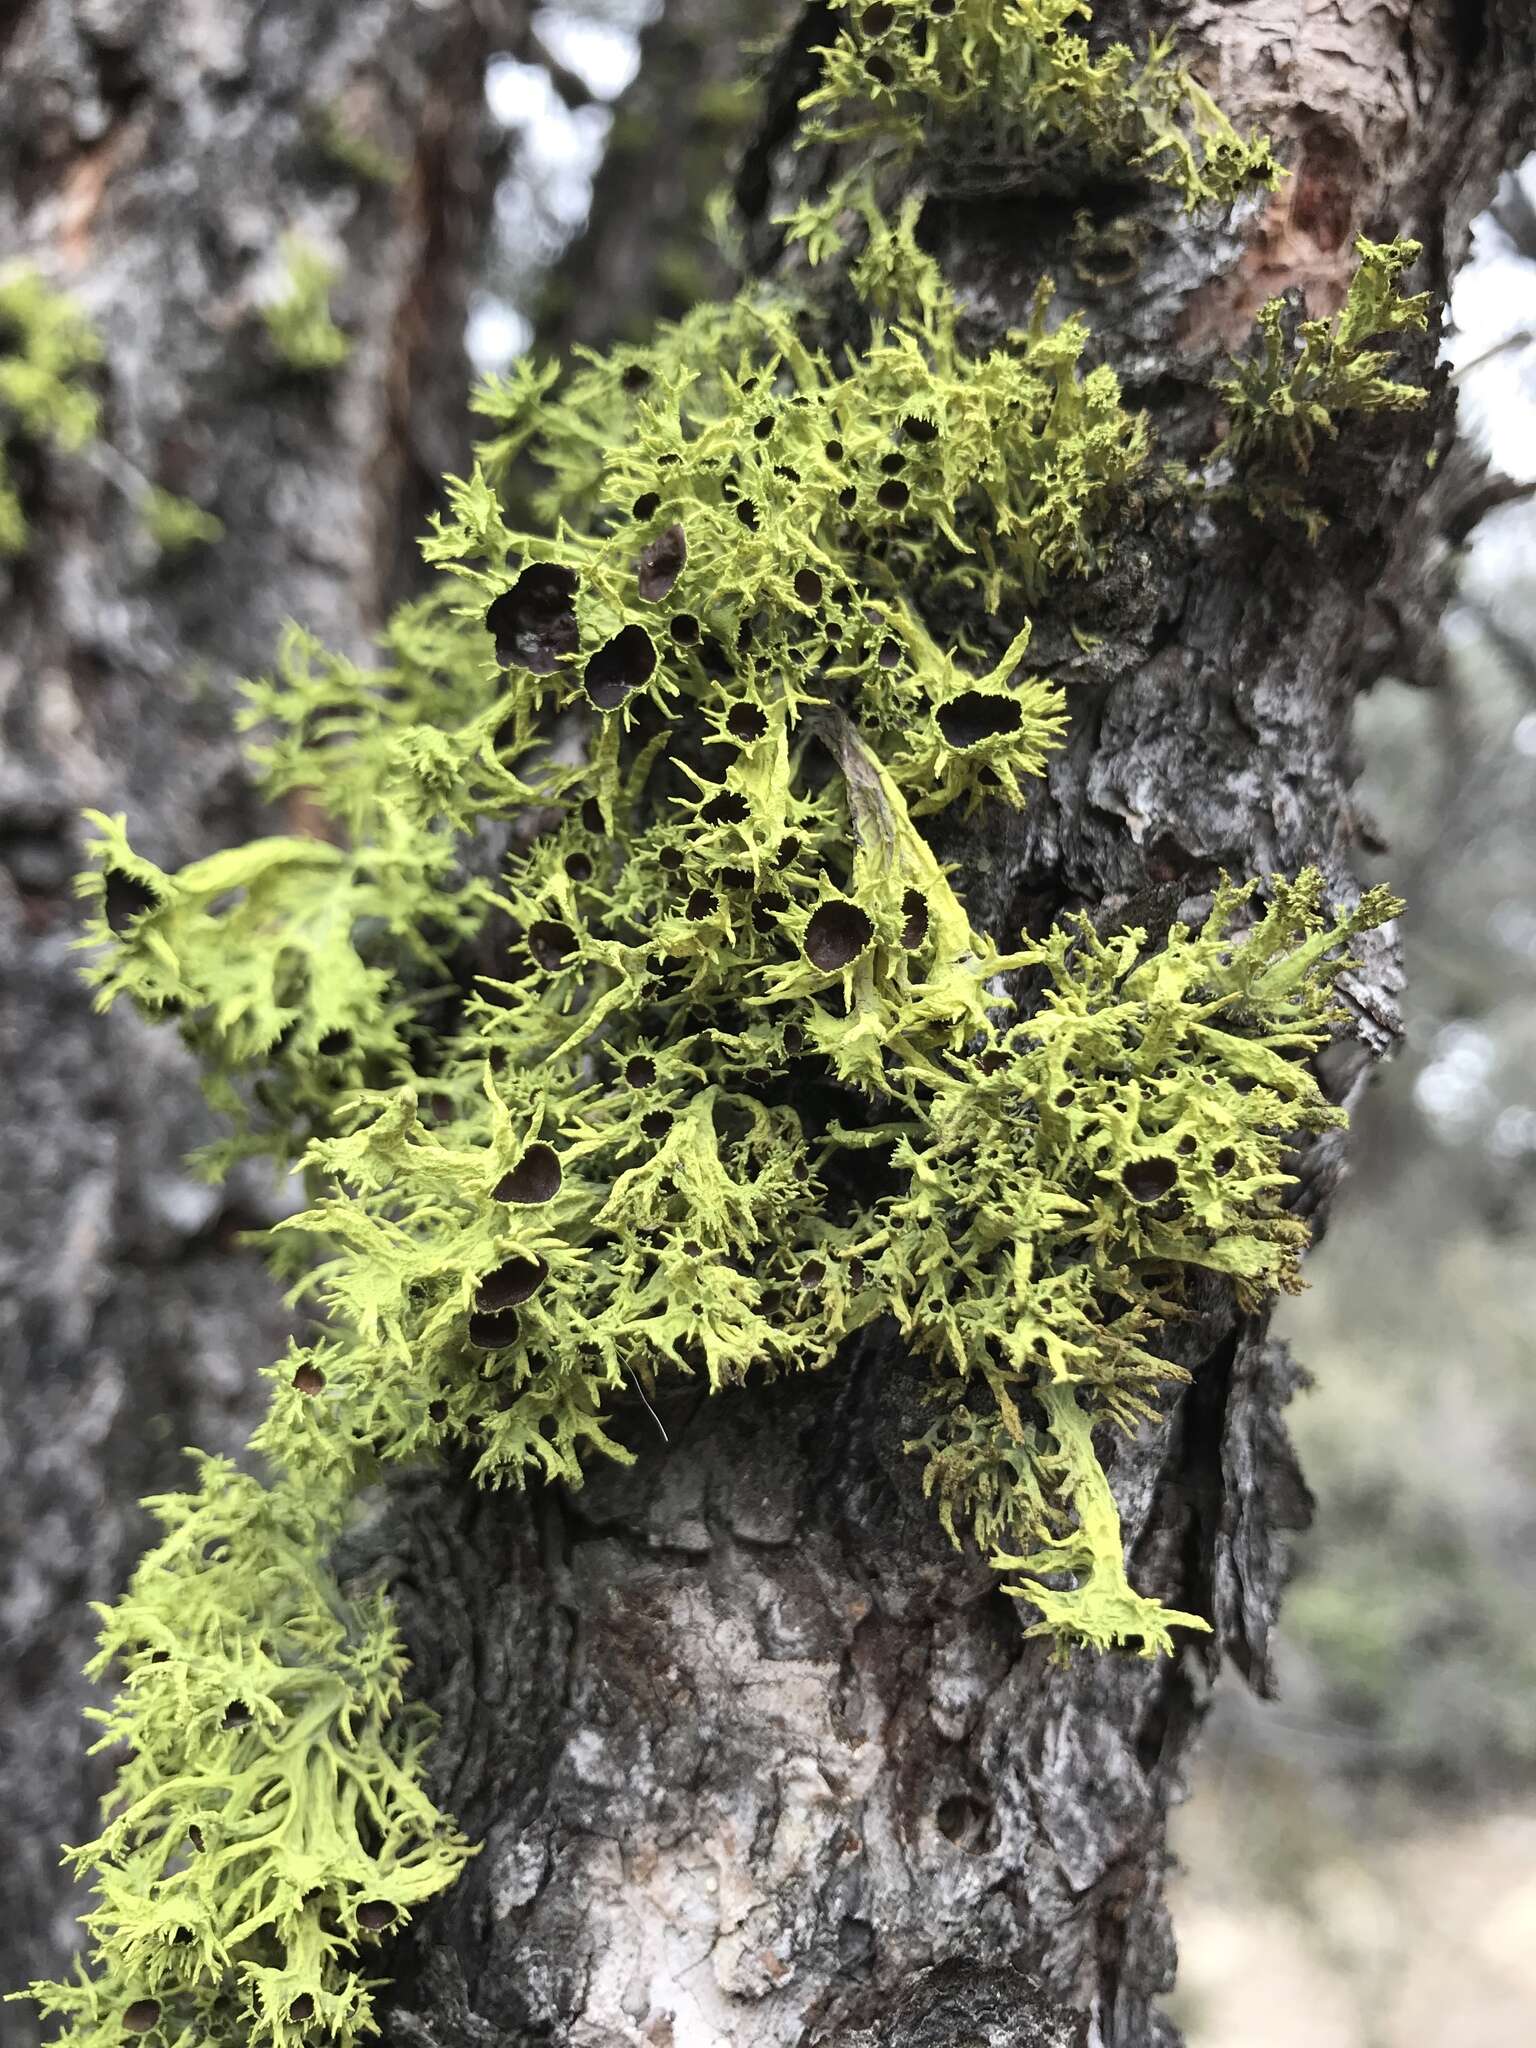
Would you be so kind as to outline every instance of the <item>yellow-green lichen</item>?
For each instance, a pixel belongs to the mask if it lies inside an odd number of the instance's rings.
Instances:
[[[368,1953],[407,1910],[454,1879],[470,1848],[434,1808],[421,1783],[420,1754],[431,1718],[399,1703],[404,1656],[382,1596],[343,1599],[323,1566],[338,1504],[314,1483],[265,1488],[224,1461],[207,1459],[194,1491],[148,1502],[166,1531],[104,1623],[92,1675],[120,1682],[98,1745],[125,1751],[100,1838],[69,1853],[74,1866],[95,1872],[96,1905],[84,1920],[104,1972],[39,1988],[40,2004],[75,2040],[118,2044],[135,2036],[180,2048],[211,2039],[293,2048],[320,2037],[347,2047],[374,2031]]]
[[[174,557],[202,547],[216,545],[224,536],[224,523],[191,500],[157,487],[151,487],[145,495],[143,514],[147,529],[162,554]]]
[[[351,120],[342,104],[331,103],[320,112],[317,124],[318,139],[324,155],[340,169],[365,183],[391,189],[400,185],[408,174],[409,165],[402,157],[375,141]]]
[[[1077,27],[1092,16],[1081,0],[831,0],[839,30],[822,54],[822,78],[804,102],[806,139],[882,147],[901,159],[919,158],[940,182],[1051,189],[1080,185],[1085,173],[1131,173],[1171,187],[1188,207],[1229,202],[1249,191],[1272,188],[1281,175],[1266,137],[1241,137],[1199,83],[1174,60],[1172,41],[1157,41],[1141,56],[1117,42],[1096,55]]]
[[[1030,1444],[1031,1484],[1005,1498],[978,1480],[968,1526],[998,1548],[1042,1556],[1073,1523],[1095,1554],[1078,1590],[1050,1602],[1063,1638],[1168,1642],[1150,1602],[1128,1632],[1118,1530],[1076,1499],[1102,1490],[1063,1435],[1030,1433],[1025,1396],[1058,1384],[1089,1414],[1131,1424],[1168,1368],[1152,1348],[1194,1269],[1228,1275],[1245,1299],[1293,1281],[1303,1227],[1282,1215],[1284,1148],[1332,1120],[1304,1061],[1330,1029],[1330,988],[1354,932],[1388,911],[1378,898],[1336,926],[1323,915],[1316,878],[1273,885],[1273,908],[1244,935],[1246,890],[1223,892],[1206,928],[1142,960],[1139,935],[1103,942],[1086,929],[1006,954],[975,927],[915,821],[992,800],[1019,805],[1065,731],[1059,690],[1028,677],[1025,596],[1095,569],[1121,495],[1146,462],[1146,433],[1105,368],[1082,372],[1083,327],[1045,317],[976,358],[959,348],[948,291],[901,230],[875,227],[860,266],[887,311],[845,369],[808,344],[794,304],[749,294],[558,379],[525,367],[478,396],[496,432],[426,545],[443,587],[396,624],[396,667],[363,673],[298,639],[252,708],[277,724],[265,758],[271,794],[314,791],[347,840],[273,839],[161,875],[104,819],[94,894],[122,939],[95,971],[104,991],[177,1012],[229,1110],[253,1069],[263,1075],[244,1142],[306,1153],[321,1198],[296,1228],[331,1249],[308,1281],[330,1313],[322,1395],[283,1394],[260,1443],[277,1465],[338,1471],[471,1441],[485,1480],[580,1476],[582,1448],[612,1449],[602,1411],[621,1387],[699,1369],[715,1384],[828,1362],[848,1332],[889,1311],[936,1366],[936,1396],[1009,1462]],[[456,1027],[427,1033],[451,945],[495,941]],[[477,880],[460,865],[469,834],[530,816],[543,828],[501,874]],[[516,462],[544,476],[536,533],[510,529],[497,485]],[[539,1202],[496,1197],[531,1146],[558,1184]],[[999,974],[1039,975],[1045,995],[1012,1025]],[[972,645],[943,633],[956,601],[995,624]],[[803,1110],[794,1077],[817,1077],[816,1114]],[[926,1447],[947,1473],[945,1423]]]
[[[95,436],[99,421],[99,403],[87,375],[101,357],[100,343],[89,323],[68,298],[56,292],[31,268],[14,264],[0,271],[0,557],[20,554],[27,544],[28,524],[6,451],[20,443],[51,446],[70,453],[83,447]]]
[[[322,1562],[358,1491],[388,1467],[458,1446],[483,1484],[579,1483],[592,1458],[628,1459],[624,1398],[691,1374],[716,1387],[833,1365],[846,1337],[888,1316],[931,1370],[929,1424],[911,1446],[948,1534],[977,1544],[1056,1645],[1167,1651],[1175,1628],[1207,1627],[1133,1588],[1099,1436],[1148,1419],[1198,1290],[1227,1285],[1244,1308],[1295,1282],[1306,1226],[1286,1210],[1294,1146],[1340,1120],[1312,1074],[1355,937],[1395,909],[1381,893],[1334,911],[1316,874],[1220,888],[1199,930],[1101,933],[1083,919],[1030,944],[981,930],[927,834],[987,804],[1024,805],[1067,730],[1061,689],[1029,673],[1030,613],[1060,582],[1097,573],[1152,458],[1147,425],[1042,288],[1026,325],[981,354],[963,345],[955,298],[918,241],[915,202],[887,221],[867,180],[841,194],[862,229],[833,346],[790,292],[752,288],[600,358],[517,368],[476,395],[490,434],[424,546],[435,588],[394,618],[379,667],[363,670],[295,630],[248,706],[267,795],[304,803],[328,836],[271,838],[167,874],[103,816],[86,895],[98,993],[177,1020],[235,1129],[209,1167],[251,1150],[304,1164],[311,1205],[278,1233],[279,1264],[327,1315],[325,1334],[272,1369],[273,1405],[256,1439],[268,1487],[208,1465],[103,1630],[126,1679],[107,1731],[134,1748],[99,1841],[76,1854],[98,1873],[94,1969],[36,1994],[77,2047],[349,2044],[372,2028],[367,1942],[455,1876],[467,1846],[420,1792],[419,1727],[394,1714],[400,1659],[383,1606],[343,1595]],[[940,151],[952,60],[1000,148],[1026,172],[1114,148],[1198,201],[1239,161],[1165,55],[1092,57],[1066,29],[1072,7],[957,4],[924,12],[938,93],[908,141]],[[849,48],[884,43],[917,9],[896,4],[849,18]],[[1269,175],[1256,145],[1239,144],[1243,179]]]

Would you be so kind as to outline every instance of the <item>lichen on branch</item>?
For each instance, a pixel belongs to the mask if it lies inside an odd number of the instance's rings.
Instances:
[[[581,1478],[583,1455],[618,1449],[604,1412],[623,1388],[699,1370],[715,1385],[829,1363],[849,1332],[890,1311],[937,1366],[937,1396],[991,1431],[1004,1462],[1034,1443],[1034,1478],[969,1521],[986,1542],[1028,1552],[1058,1542],[1090,1477],[1067,1445],[1032,1435],[1022,1405],[1036,1383],[1067,1385],[1091,1413],[1132,1425],[1170,1369],[1153,1349],[1194,1268],[1228,1275],[1246,1299],[1293,1280],[1302,1227],[1282,1214],[1284,1149],[1332,1120],[1305,1065],[1334,1020],[1326,992],[1382,898],[1330,924],[1313,878],[1273,885],[1271,910],[1244,935],[1248,889],[1223,892],[1206,927],[1141,962],[1139,939],[1064,933],[1009,955],[975,927],[916,821],[995,800],[1019,805],[1065,731],[1059,690],[1028,677],[1026,597],[1057,577],[1090,574],[1148,443],[1107,368],[1082,372],[1082,323],[1033,322],[982,357],[960,351],[949,294],[902,226],[876,225],[864,255],[906,317],[874,317],[857,358],[841,367],[805,339],[803,308],[750,292],[556,381],[526,367],[478,395],[496,432],[426,545],[443,590],[396,626],[397,666],[369,675],[293,643],[282,676],[252,697],[283,729],[267,756],[272,792],[315,791],[350,841],[271,840],[162,876],[104,820],[98,898],[123,935],[97,971],[104,991],[179,1012],[229,1108],[255,1066],[274,1150],[313,1132],[305,1162],[323,1193],[293,1229],[330,1249],[306,1281],[330,1312],[321,1392],[290,1385],[259,1442],[281,1468],[354,1472],[463,1440],[486,1482]],[[1064,1638],[1168,1642],[1150,1605],[1132,1631],[1097,1608],[1124,1580],[1117,1528],[1073,1600],[1052,1603]],[[495,949],[449,1030],[428,1031],[448,943],[482,934]],[[541,828],[494,882],[455,869],[474,832],[532,817]],[[538,533],[510,527],[500,488],[518,463],[540,476]],[[990,644],[947,644],[935,624],[960,600],[995,624]],[[1000,975],[1042,976],[1044,1003],[1011,1024]]]
[[[822,78],[804,101],[804,139],[882,148],[898,160],[921,159],[926,174],[939,186],[1078,188],[1087,174],[1140,175],[1176,190],[1187,208],[1230,202],[1252,191],[1273,189],[1281,174],[1266,136],[1243,137],[1173,54],[1172,39],[1154,42],[1141,56],[1115,42],[1096,55],[1078,28],[1092,19],[1083,0],[831,0],[838,33],[822,52]]]
[[[298,230],[284,236],[280,250],[280,273],[272,296],[261,306],[261,314],[274,354],[285,367],[300,374],[313,375],[333,371],[349,358],[351,343],[331,315],[331,288],[337,276],[337,265],[315,242]]]
[[[149,1501],[166,1533],[139,1565],[126,1596],[103,1616],[99,1653],[87,1675],[120,1680],[97,1747],[124,1754],[100,1839],[69,1852],[75,1868],[95,1871],[98,1905],[85,1917],[103,1973],[39,1989],[41,2008],[68,2021],[71,2038],[91,2042],[145,2036],[180,2047],[211,2038],[290,2048],[321,2035],[348,2047],[372,2033],[372,1981],[358,1964],[409,1908],[453,1880],[470,1849],[421,1787],[420,1754],[432,1717],[399,1704],[404,1655],[382,1595],[344,1599],[323,1566],[338,1503],[316,1485],[264,1487],[223,1460],[204,1459],[195,1491]]]

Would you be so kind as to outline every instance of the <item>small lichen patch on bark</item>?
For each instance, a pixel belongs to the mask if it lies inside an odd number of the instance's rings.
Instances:
[[[51,289],[37,273],[21,265],[7,264],[0,272],[0,558],[21,554],[28,541],[28,521],[14,477],[14,450],[22,443],[71,453],[84,447],[97,432],[100,408],[88,374],[101,357],[100,341],[80,311],[67,297]]]

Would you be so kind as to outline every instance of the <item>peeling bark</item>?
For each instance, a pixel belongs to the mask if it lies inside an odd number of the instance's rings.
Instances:
[[[1142,2048],[1175,2040],[1155,2001],[1173,1979],[1165,1823],[1222,1656],[1263,1690],[1290,1538],[1309,1510],[1281,1415],[1298,1373],[1264,1326],[1213,1285],[1175,1341],[1193,1384],[1134,1440],[1104,1441],[1138,1586],[1214,1621],[1213,1643],[1157,1665],[1115,1655],[1053,1666],[984,1567],[944,1545],[906,1457],[918,1385],[891,1332],[876,1331],[825,1377],[626,1414],[633,1470],[596,1472],[580,1494],[477,1498],[459,1476],[397,1488],[353,1560],[395,1583],[424,1693],[444,1715],[439,1790],[486,1849],[402,1946],[385,2038],[406,2048],[553,2040],[589,2048],[1034,2039]],[[1103,578],[1054,596],[1038,621],[1031,663],[1068,683],[1074,731],[1030,808],[944,837],[974,914],[1004,936],[1082,906],[1107,928],[1197,917],[1218,875],[1320,865],[1340,896],[1352,893],[1351,702],[1363,679],[1380,671],[1434,526],[1426,457],[1449,444],[1451,396],[1427,346],[1409,366],[1436,389],[1425,415],[1359,432],[1318,460],[1308,492],[1332,519],[1321,542],[1148,488]],[[1100,5],[1099,30],[1136,40],[1170,27],[1235,118],[1281,136],[1299,173],[1273,205],[1221,223],[1186,219],[1165,194],[1095,189],[1047,202],[1021,194],[933,200],[923,234],[964,294],[979,344],[1020,322],[1042,271],[1084,309],[1174,458],[1200,459],[1220,433],[1208,380],[1230,338],[1275,290],[1302,288],[1321,312],[1338,302],[1355,232],[1420,234],[1429,285],[1442,299],[1472,216],[1530,130],[1536,35],[1523,0],[1481,6],[1192,0],[1184,6]],[[812,7],[776,76],[737,188],[756,218],[748,244],[760,265],[780,260],[771,213],[824,166],[783,147],[822,11]],[[1378,939],[1350,987],[1358,1030],[1320,1063],[1333,1099],[1352,1103],[1397,1030],[1395,953]],[[1345,1156],[1332,1133],[1299,1160],[1298,1207],[1321,1225]],[[1130,276],[1097,280],[1073,234],[1079,206],[1136,250]]]
[[[25,257],[85,308],[104,342],[102,437],[79,457],[27,457],[28,552],[0,570],[0,1067],[6,1083],[0,1126],[10,1165],[0,1188],[0,1543],[4,1553],[0,1832],[7,1844],[0,1971],[5,1987],[61,1969],[78,1938],[57,1844],[90,1837],[107,1768],[83,1759],[84,1665],[95,1629],[86,1602],[113,1597],[146,1536],[138,1496],[183,1482],[182,1445],[238,1451],[259,1407],[257,1370],[280,1352],[288,1320],[256,1254],[237,1248],[238,1231],[271,1218],[278,1193],[252,1180],[215,1193],[186,1172],[184,1153],[212,1134],[189,1061],[172,1034],[92,1013],[71,947],[82,806],[128,811],[147,851],[173,865],[248,836],[259,824],[232,728],[237,677],[263,669],[289,616],[366,660],[369,633],[397,598],[428,492],[465,445],[462,309],[495,168],[481,129],[480,69],[503,6],[435,10],[408,0],[274,4],[274,0],[27,0],[0,10],[0,255]],[[333,376],[298,378],[272,358],[257,307],[283,230],[300,225],[342,262],[333,304],[353,351]],[[176,561],[159,555],[143,523],[142,494],[151,482],[190,498],[225,522],[224,542]],[[374,183],[339,164],[323,143],[330,116],[400,161],[399,184]],[[6,2042],[30,2039],[31,2015],[7,2007]]]

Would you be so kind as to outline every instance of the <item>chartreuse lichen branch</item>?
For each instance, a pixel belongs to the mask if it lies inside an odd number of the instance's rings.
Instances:
[[[330,292],[339,270],[335,262],[307,236],[295,230],[284,237],[280,252],[281,272],[275,292],[260,310],[274,352],[284,365],[302,374],[325,373],[338,367],[349,357],[351,342],[332,317]]]
[[[99,421],[99,404],[87,376],[101,356],[100,344],[90,324],[69,299],[52,290],[28,267],[12,265],[0,269],[0,557],[19,554],[27,544],[28,524],[6,453],[20,444],[47,445],[68,452],[79,450],[95,436]]]
[[[399,1704],[404,1657],[383,1596],[343,1599],[322,1563],[341,1505],[320,1486],[262,1486],[224,1461],[202,1460],[197,1491],[149,1502],[166,1532],[105,1622],[91,1676],[115,1672],[121,1684],[98,1745],[125,1753],[100,1838],[70,1853],[76,1868],[95,1872],[96,1907],[86,1916],[99,1971],[37,1990],[44,2012],[64,2017],[71,2040],[117,2044],[136,2035],[182,2048],[211,2039],[292,2048],[320,2037],[350,2046],[371,2033],[372,1981],[360,1962],[407,1910],[454,1879],[470,1848],[423,1791],[419,1756],[431,1718]]]
[[[173,557],[184,555],[195,549],[215,545],[224,538],[224,524],[216,515],[210,514],[194,501],[152,485],[145,494],[144,517],[147,529],[162,554]]]
[[[755,289],[567,371],[523,365],[477,395],[491,434],[425,546],[436,588],[395,618],[380,667],[365,671],[294,632],[248,706],[268,795],[303,799],[329,836],[275,838],[168,874],[98,817],[98,866],[84,882],[98,995],[178,1019],[236,1133],[211,1167],[249,1150],[305,1164],[311,1207],[277,1235],[301,1294],[326,1310],[326,1334],[273,1369],[273,1407],[257,1438],[268,1488],[209,1465],[105,1627],[102,1650],[127,1666],[108,1732],[133,1747],[101,1841],[77,1853],[97,1873],[96,1966],[70,1985],[38,1988],[74,2048],[351,2042],[371,2028],[367,1941],[453,1877],[466,1846],[420,1792],[419,1727],[395,1714],[399,1656],[382,1606],[341,1593],[322,1563],[357,1491],[389,1466],[458,1448],[484,1484],[579,1483],[593,1458],[628,1459],[626,1397],[692,1375],[715,1387],[832,1365],[848,1335],[890,1316],[931,1368],[931,1415],[913,1447],[949,1535],[976,1542],[1055,1644],[1167,1650],[1174,1627],[1205,1628],[1132,1587],[1102,1447],[1153,1414],[1176,1326],[1212,1282],[1249,1304],[1295,1282],[1306,1227],[1286,1211],[1289,1153],[1334,1122],[1309,1063],[1342,1019],[1333,993],[1357,936],[1395,908],[1379,893],[1334,913],[1316,875],[1221,887],[1198,930],[1102,935],[1083,920],[1009,952],[977,925],[923,825],[1026,800],[1066,733],[1061,690],[1029,672],[1029,607],[1102,566],[1151,448],[1109,368],[1084,369],[1087,329],[1037,299],[1028,324],[982,355],[961,346],[957,306],[905,214],[888,223],[866,198],[852,285],[864,325],[830,352],[793,298]]]

